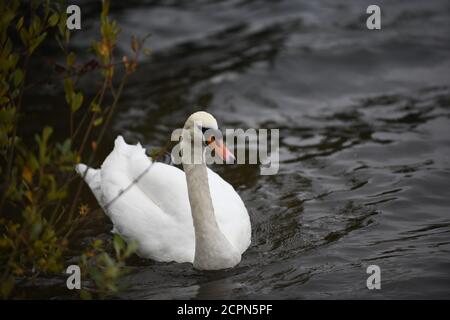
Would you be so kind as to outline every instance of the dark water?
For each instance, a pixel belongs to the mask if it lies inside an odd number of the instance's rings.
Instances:
[[[280,172],[273,176],[260,176],[258,167],[249,165],[218,167],[214,168],[238,190],[250,213],[253,229],[252,244],[239,266],[230,271],[208,272],[195,271],[190,264],[159,263],[139,260],[132,262],[132,273],[123,280],[129,287],[119,297],[136,299],[195,298],[290,298],[294,299],[393,298],[450,298],[450,5],[448,1],[378,1],[382,11],[382,31],[368,31],[365,26],[367,1],[151,1],[144,5],[124,4],[113,12],[123,29],[124,49],[130,34],[154,33],[148,45],[154,49],[153,57],[142,64],[126,91],[109,139],[119,132],[130,141],[139,140],[149,146],[164,145],[173,129],[180,126],[188,115],[200,107],[214,114],[223,128],[280,128]],[[381,268],[381,290],[368,290],[366,268],[373,263]],[[96,229],[86,231],[88,235],[108,237],[109,221],[103,219],[102,234],[94,234]],[[84,44],[84,37],[74,37],[80,46]]]

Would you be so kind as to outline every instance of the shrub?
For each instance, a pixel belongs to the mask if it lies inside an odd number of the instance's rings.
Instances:
[[[109,17],[109,1],[103,1],[100,17],[100,38],[92,43],[91,58],[86,61],[78,61],[77,52],[70,49],[70,32],[66,27],[66,8],[62,2],[5,0],[0,2],[1,18],[0,23],[0,128],[0,298],[23,297],[20,288],[23,283],[34,280],[43,275],[61,274],[66,264],[65,252],[72,246],[74,230],[82,225],[90,211],[88,207],[80,202],[80,194],[84,183],[74,175],[74,165],[79,162],[92,163],[96,152],[103,139],[128,78],[136,69],[145,39],[131,38],[132,57],[116,58],[115,50],[119,28],[116,22]],[[68,109],[70,128],[63,138],[55,139],[52,127],[48,125],[30,141],[19,136],[19,128],[27,124],[21,121],[23,98],[27,93],[30,61],[35,58],[34,54],[43,44],[55,40],[65,59],[65,66],[54,64],[52,79],[60,83]],[[118,291],[117,282],[124,270],[125,260],[136,250],[133,244],[128,245],[116,235],[113,241],[114,255],[101,240],[95,240],[86,248],[78,253],[80,266],[92,285],[81,291],[82,298],[103,297]],[[86,73],[94,73],[102,80],[93,98],[88,99],[78,87],[79,80]]]

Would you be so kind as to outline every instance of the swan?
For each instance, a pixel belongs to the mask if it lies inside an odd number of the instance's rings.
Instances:
[[[142,257],[164,262],[192,263],[194,268],[202,270],[216,270],[234,267],[241,261],[241,256],[251,244],[251,225],[248,212],[241,198],[231,185],[206,166],[205,155],[206,148],[211,148],[225,161],[235,160],[232,153],[227,149],[221,138],[206,137],[205,131],[218,130],[217,120],[210,114],[201,110],[189,116],[183,128],[183,132],[204,142],[192,145],[183,133],[180,144],[182,154],[201,152],[200,162],[182,160],[183,170],[171,165],[154,161],[147,156],[144,149],[140,144],[128,145],[120,135],[116,138],[112,152],[108,155],[99,169],[91,168],[81,163],[76,165],[76,172],[82,176],[103,209],[114,225],[113,232],[119,233],[127,242],[134,241],[138,244],[137,254]]]

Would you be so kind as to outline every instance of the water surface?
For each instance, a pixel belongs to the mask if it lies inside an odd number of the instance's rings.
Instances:
[[[258,166],[242,165],[213,167],[238,190],[249,211],[253,227],[252,244],[238,267],[228,271],[204,272],[194,270],[190,264],[160,263],[136,259],[131,262],[131,273],[123,280],[129,287],[118,297],[136,299],[256,298],[297,299],[450,298],[450,24],[450,6],[448,1],[379,1],[382,11],[382,31],[368,31],[365,26],[367,1],[322,1],[148,1],[143,4],[115,7],[113,12],[123,30],[123,51],[128,45],[127,38],[133,33],[153,35],[148,45],[155,50],[151,58],[143,62],[126,90],[109,139],[121,132],[129,142],[141,141],[149,147],[164,145],[173,129],[179,127],[191,112],[204,108],[214,114],[223,128],[280,128],[280,170],[276,176],[260,176]],[[366,289],[366,267],[372,264],[380,266],[382,274],[382,290]],[[86,241],[93,237],[109,238],[110,221],[101,217],[86,233]],[[84,37],[74,37],[83,46]]]

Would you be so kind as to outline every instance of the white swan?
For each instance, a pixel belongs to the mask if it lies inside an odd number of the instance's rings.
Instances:
[[[240,262],[242,253],[249,247],[251,239],[251,227],[248,213],[243,202],[232,186],[215,173],[206,167],[204,153],[207,144],[201,144],[201,161],[197,164],[190,164],[183,160],[183,171],[173,166],[157,162],[153,162],[146,155],[140,144],[134,145],[127,145],[122,137],[118,136],[115,141],[115,147],[103,163],[100,169],[92,169],[83,164],[77,164],[76,171],[84,178],[98,201],[114,224],[114,231],[119,233],[124,239],[137,241],[138,247],[138,254],[143,257],[161,261],[192,262],[195,268],[205,270],[215,270],[233,267]],[[206,140],[201,130],[209,129],[218,130],[217,122],[213,116],[205,112],[196,112],[187,119],[184,128],[191,136]],[[209,140],[210,146],[225,160],[232,156],[220,139]],[[183,138],[181,142],[181,151],[187,150],[192,144]],[[195,145],[191,152],[199,151]]]

